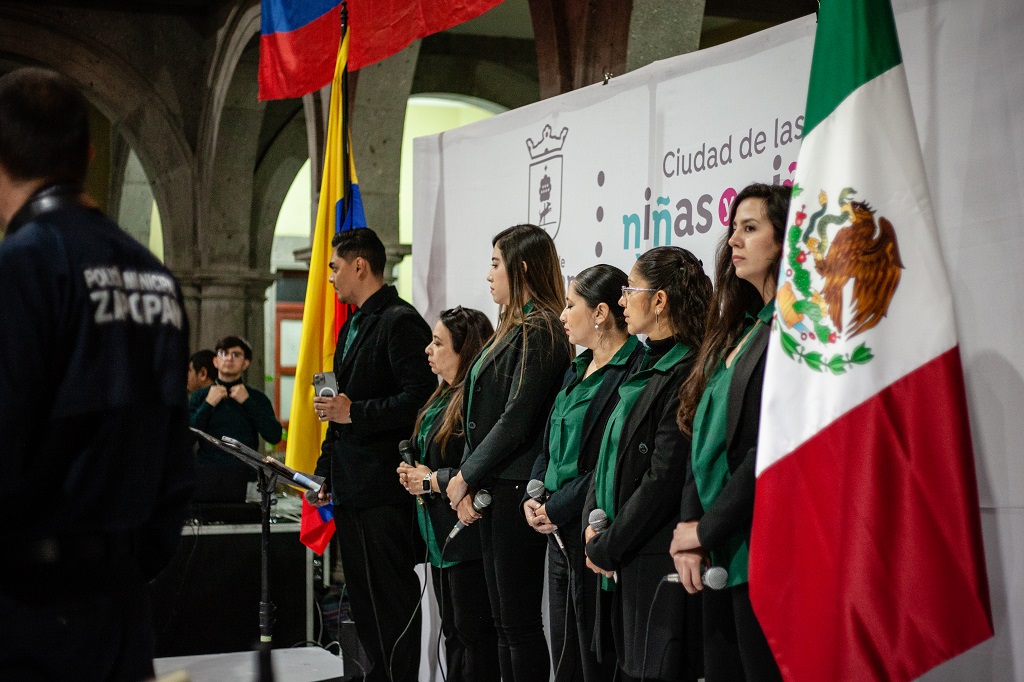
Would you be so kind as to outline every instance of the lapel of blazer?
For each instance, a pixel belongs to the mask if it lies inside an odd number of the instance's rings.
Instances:
[[[510,345],[514,339],[519,339],[521,335],[521,325],[520,327],[508,333],[493,346],[487,354],[484,359],[477,374],[478,379],[495,361],[497,357],[505,351]]]
[[[639,399],[631,411],[619,442],[628,443],[641,423],[645,418],[647,413],[664,388],[665,384],[669,381],[676,369],[677,365],[664,372],[657,373],[652,376]],[[696,353],[691,348],[680,362],[684,362]]]
[[[590,402],[584,419],[580,442],[580,451],[582,452],[592,435],[599,417],[603,412],[611,399],[616,394],[630,363],[628,362],[624,365],[608,368],[597,391]],[[638,348],[642,350],[642,346],[638,344]]]
[[[620,445],[624,443],[629,443],[642,422],[646,420],[647,414],[660,394],[671,375],[671,371],[664,373],[655,373],[647,383],[642,394],[631,411],[619,440]],[[651,443],[647,447],[654,447]],[[621,462],[622,458],[617,458]]]
[[[359,348],[370,335],[373,329],[379,321],[382,312],[387,306],[383,306],[375,311],[365,314],[361,317],[359,326],[357,330],[357,334],[348,352],[342,360],[340,368],[340,375],[347,376],[350,367]],[[341,339],[341,349],[344,349],[344,336]]]
[[[754,369],[767,347],[770,337],[770,327],[760,322],[748,346],[737,361],[730,386],[727,408],[727,418],[726,449],[730,446],[739,424],[739,420],[748,384]]]

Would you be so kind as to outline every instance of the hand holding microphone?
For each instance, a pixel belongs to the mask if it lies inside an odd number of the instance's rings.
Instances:
[[[548,498],[548,493],[542,480],[537,479],[532,479],[527,486],[527,494],[535,501],[543,505]],[[551,532],[563,554],[566,555],[566,549],[563,541],[557,529]]]
[[[724,588],[728,580],[728,572],[724,567],[718,566],[705,567],[703,560],[699,569],[700,579],[700,584],[716,591]],[[692,579],[692,573],[681,572],[667,575],[665,579],[667,582],[683,584],[692,595],[700,589]],[[691,578],[688,585],[687,581],[687,577]]]
[[[492,498],[490,494],[487,490],[481,490],[475,494],[473,498],[472,507],[475,512],[479,514],[487,507],[491,504]],[[446,540],[450,541],[464,528],[469,524],[464,522],[460,519],[453,528]]]
[[[590,512],[588,519],[588,528],[586,534],[586,540],[587,542],[594,537],[603,534],[607,529],[609,525],[609,521],[606,513],[603,509],[597,508]],[[608,571],[598,567],[589,557],[585,560],[587,565],[593,572],[612,578],[617,584],[618,580],[617,571]]]
[[[728,581],[728,573],[725,568],[718,566],[709,567],[706,553],[701,549],[697,531],[698,521],[685,521],[677,524],[670,547],[670,551],[677,573],[666,576],[666,581],[682,584],[690,594],[694,594],[705,587],[715,590],[723,589]]]
[[[416,452],[410,440],[404,440],[399,443],[398,449],[403,461],[396,470],[399,475],[400,484],[411,494],[416,495],[419,506],[424,504],[422,495],[430,490],[424,488],[424,480],[429,487],[429,481],[426,477],[431,471],[427,466],[416,464]]]

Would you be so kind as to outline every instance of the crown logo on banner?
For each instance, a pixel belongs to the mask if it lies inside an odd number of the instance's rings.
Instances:
[[[563,149],[568,133],[568,127],[563,127],[559,133],[555,134],[551,124],[546,124],[538,140],[527,138],[526,145],[530,156],[528,197],[527,204],[528,223],[534,224],[546,230],[553,240],[556,236],[560,227],[563,177]]]
[[[549,154],[561,151],[565,142],[568,131],[568,127],[563,127],[559,134],[554,134],[552,126],[548,124],[542,129],[542,134],[538,141],[534,142],[532,138],[528,138],[526,142],[531,159],[535,160]]]

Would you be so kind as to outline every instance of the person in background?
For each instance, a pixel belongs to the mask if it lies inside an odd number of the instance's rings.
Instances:
[[[216,379],[210,386],[195,390],[189,397],[190,426],[218,438],[228,436],[257,451],[260,437],[272,445],[281,441],[282,425],[276,418],[271,401],[263,392],[245,383],[242,377],[252,360],[252,350],[248,342],[238,336],[227,336],[216,342],[214,363],[217,369]],[[226,487],[223,482],[238,479],[256,481],[257,470],[200,438],[196,457],[200,480],[197,501],[205,501],[218,496],[217,488]],[[245,496],[240,493],[239,499],[230,501],[243,502]]]
[[[396,288],[383,282],[387,251],[376,233],[367,227],[341,231],[333,239],[330,279],[339,301],[357,308],[339,331],[333,366],[340,392],[336,397],[314,397],[314,410],[321,421],[329,424],[315,473],[327,479],[316,504],[333,503],[338,545],[357,634],[372,666],[365,679],[369,682],[414,682],[418,679],[421,619],[413,616],[419,607],[420,581],[414,569],[422,555],[417,548],[415,503],[399,483],[394,471],[401,460],[397,445],[413,431],[417,413],[438,386],[422,350],[431,340],[431,329],[415,309],[399,297]]]
[[[214,361],[216,356],[214,351],[207,349],[203,349],[192,354],[189,360],[187,375],[187,389],[190,394],[196,390],[202,388],[212,385],[217,374],[216,366]]]
[[[592,487],[583,513],[603,509],[611,523],[600,536],[588,525],[585,531],[587,565],[603,576],[601,600],[612,598],[611,621],[621,680],[697,680],[701,675],[700,602],[675,585],[663,586],[660,599],[654,601],[665,576],[673,571],[673,563],[666,554],[678,516],[678,505],[689,462],[690,444],[676,425],[679,387],[690,373],[701,340],[713,287],[699,260],[683,248],[655,247],[640,256],[630,271],[628,286],[622,288],[622,302],[629,333],[647,336],[647,350],[635,373],[626,378],[619,389],[619,400],[605,429]]]
[[[486,591],[481,555],[478,525],[464,528],[450,542],[446,540],[458,521],[445,492],[452,473],[458,467],[465,445],[465,423],[462,412],[462,401],[469,365],[493,333],[493,325],[484,313],[459,306],[442,312],[433,330],[433,339],[425,350],[432,371],[441,378],[441,383],[421,411],[411,438],[419,457],[415,467],[403,462],[398,467],[400,482],[411,494],[420,496],[417,514],[421,534],[427,546],[433,586],[438,602],[445,641],[447,680],[451,682],[497,682],[500,678],[497,651],[497,639],[487,600],[482,598]]]
[[[548,584],[552,658],[556,667],[555,681],[611,681],[615,671],[615,653],[610,647],[599,656],[591,648],[591,636],[597,585],[596,576],[586,568],[582,537],[581,517],[607,420],[618,399],[618,388],[643,351],[643,346],[627,330],[619,300],[628,275],[614,266],[601,264],[582,270],[567,287],[566,306],[560,315],[570,344],[587,349],[571,363],[554,403],[544,440],[546,447],[534,464],[532,478],[542,480],[549,494],[545,502],[526,497],[522,505],[527,522],[539,533],[548,534]],[[565,547],[565,554],[551,534],[557,531]]]
[[[681,520],[672,537],[671,554],[681,582],[691,594],[701,591],[700,569],[709,563],[726,568],[729,575],[725,590],[703,590],[706,681],[713,682],[739,680],[778,680],[782,678],[748,599],[747,565],[754,503],[755,465],[763,377],[790,193],[788,187],[754,184],[742,189],[732,204],[728,229],[718,248],[716,263],[718,276],[706,336],[698,354],[694,373],[682,387],[678,419],[681,430],[692,438],[692,467],[686,490],[681,498]]]
[[[194,482],[182,365],[187,362],[189,333],[179,284],[159,260],[90,203],[82,189],[91,156],[88,103],[67,77],[41,68],[21,68],[0,76],[0,231],[0,338],[0,495],[12,513],[0,529],[0,680],[112,680],[132,682],[153,677],[154,634],[145,585],[174,557]]]
[[[447,487],[448,498],[464,523],[479,521],[485,575],[492,614],[497,629],[501,675],[504,682],[532,682],[549,679],[550,663],[542,622],[545,538],[533,531],[518,511],[536,458],[544,449],[543,437],[547,418],[572,354],[558,317],[564,305],[565,290],[554,242],[544,229],[531,225],[516,225],[501,232],[494,238],[488,279],[492,298],[500,307],[498,327],[493,337],[472,363],[463,402],[466,422],[466,447],[459,472],[452,477]],[[493,502],[481,515],[473,510],[471,490],[489,489]]]

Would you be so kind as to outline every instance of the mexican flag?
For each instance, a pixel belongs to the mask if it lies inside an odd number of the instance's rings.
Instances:
[[[786,235],[764,385],[749,575],[751,601],[786,680],[911,680],[991,636],[993,631],[981,534],[972,445],[950,287],[939,246],[890,0],[827,0],[821,3],[801,148]]]

